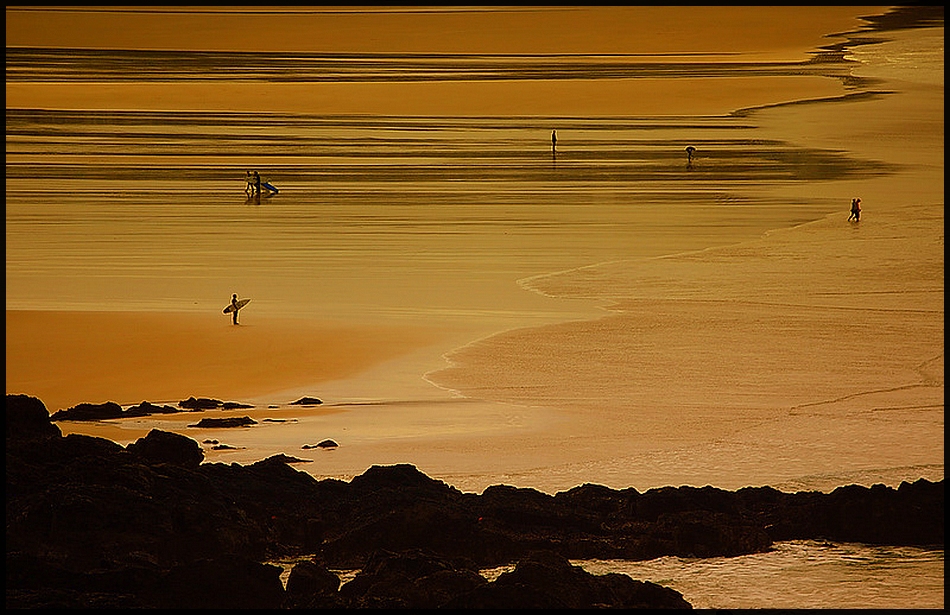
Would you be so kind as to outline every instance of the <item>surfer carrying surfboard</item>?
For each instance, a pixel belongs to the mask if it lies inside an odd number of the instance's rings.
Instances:
[[[231,303],[224,309],[224,313],[232,313],[232,322],[234,325],[238,325],[238,311],[246,305],[251,300],[245,299],[238,300],[236,293],[232,294]]]

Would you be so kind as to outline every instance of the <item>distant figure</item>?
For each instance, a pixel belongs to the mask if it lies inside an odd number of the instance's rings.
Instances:
[[[696,150],[696,148],[692,146],[688,146],[685,148],[687,153],[688,159],[687,163],[688,165],[692,163],[692,161],[693,155]]]
[[[249,169],[246,173],[246,181],[245,194],[249,197],[253,195],[254,189],[254,184],[252,175]]]
[[[848,221],[852,220],[859,221],[861,212],[860,205],[861,200],[858,198],[852,199],[850,214]]]
[[[556,153],[556,145],[557,141],[556,130],[552,130],[551,140],[552,142],[552,153]]]
[[[234,325],[238,325],[238,311],[239,311],[237,294],[233,294],[231,299],[232,317],[232,322]]]
[[[261,179],[260,175],[258,171],[254,171],[253,176],[254,174],[254,188],[257,195],[261,195]]]

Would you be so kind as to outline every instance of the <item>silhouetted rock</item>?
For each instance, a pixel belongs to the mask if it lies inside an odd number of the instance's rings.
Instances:
[[[241,427],[258,424],[248,416],[242,417],[214,418],[203,418],[198,423],[189,425],[189,427],[206,428],[226,428]]]
[[[221,407],[225,410],[238,409],[243,409],[255,407],[252,405],[239,402],[224,402]]]
[[[677,591],[648,582],[638,581],[621,574],[593,575],[572,564],[565,558],[552,551],[534,551],[521,559],[513,571],[503,573],[494,581],[455,598],[445,604],[445,608],[466,609],[495,609],[510,608],[533,609],[591,609],[595,608],[644,609],[692,609],[691,605]]]
[[[215,559],[202,559],[188,562],[174,567],[165,575],[154,598],[155,607],[162,609],[279,609],[284,601],[284,589],[280,580],[281,568],[242,558],[224,557]]]
[[[274,455],[263,460],[254,463],[251,467],[258,467],[262,465],[279,465],[299,463],[310,463],[312,460],[298,458],[289,456],[282,453],[280,454]]]
[[[320,399],[313,397],[307,397],[305,396],[295,401],[290,403],[290,405],[319,405],[323,403]]]
[[[121,418],[125,415],[120,405],[114,402],[106,402],[101,404],[81,403],[68,409],[56,411],[51,418],[52,421],[66,420],[83,421],[91,421]]]
[[[205,398],[196,398],[192,396],[185,400],[180,401],[178,404],[181,408],[192,410],[201,410],[214,409],[222,407],[224,402],[215,399]]]
[[[107,402],[99,404],[82,403],[67,409],[58,411],[51,416],[52,421],[68,420],[75,421],[95,421],[146,416],[154,414],[168,414],[186,411],[198,411],[221,408],[226,410],[254,407],[251,405],[234,402],[227,402],[206,398],[191,398],[179,402],[178,408],[167,405],[159,406],[146,401],[123,410],[120,405],[114,402]]]
[[[816,539],[898,545],[943,546],[944,481],[902,483],[899,488],[846,486],[827,494],[815,492],[784,493],[766,486],[730,492],[710,487],[616,490],[588,484],[554,495],[498,484],[480,494],[464,493],[405,464],[372,467],[349,482],[318,479],[289,465],[303,460],[279,454],[249,465],[205,463],[197,441],[157,429],[126,447],[102,438],[75,434],[63,437],[40,400],[24,395],[6,395],[6,486],[7,606],[21,608],[276,608],[490,608],[639,608],[684,607],[677,592],[621,575],[590,575],[565,562],[569,559],[646,559],[666,555],[709,557],[764,552],[773,540]],[[332,581],[322,570],[300,568],[300,590],[291,598],[284,592],[274,568],[260,562],[308,554],[316,567],[362,570],[356,579],[331,592]],[[516,569],[487,584],[477,570],[517,562]]]
[[[289,576],[286,589],[289,594],[301,596],[306,595],[327,595],[337,593],[341,583],[338,576],[319,563],[311,560],[300,562],[294,565]]]
[[[49,412],[41,400],[27,395],[6,395],[6,409],[5,416],[7,441],[13,440],[28,441],[38,439],[58,438],[62,436],[60,428],[52,424]]]
[[[123,415],[125,417],[134,417],[147,416],[155,414],[169,414],[183,412],[180,408],[167,405],[158,406],[147,401],[144,401],[139,404],[126,409]]]
[[[334,448],[340,446],[336,442],[331,439],[326,439],[315,445],[303,445],[301,449],[326,448]]]
[[[444,558],[422,550],[414,549],[401,552],[375,551],[355,578],[340,588],[340,594],[351,608],[439,608],[456,597],[488,583],[480,574],[474,563],[463,558],[453,560]]]
[[[198,443],[191,439],[181,435],[156,429],[152,429],[146,436],[128,445],[127,450],[135,456],[151,464],[162,463],[168,463],[187,468],[196,468],[203,461],[204,455]]]

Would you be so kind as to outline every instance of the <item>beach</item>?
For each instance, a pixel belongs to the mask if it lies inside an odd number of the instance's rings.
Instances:
[[[544,122],[561,126],[560,158],[550,160],[565,192],[553,193],[543,165],[524,177],[531,200],[551,198],[547,212],[526,205],[507,216],[478,203],[477,188],[456,188],[440,214],[451,231],[429,233],[414,204],[434,193],[422,178],[400,196],[379,166],[370,167],[391,205],[384,224],[351,213],[346,180],[321,187],[322,219],[287,217],[286,224],[313,225],[310,236],[268,233],[263,209],[229,214],[215,223],[248,247],[194,276],[185,225],[218,215],[221,197],[212,194],[202,210],[173,196],[163,216],[147,201],[126,216],[94,203],[76,223],[113,242],[83,245],[68,226],[50,225],[24,245],[17,202],[8,205],[7,390],[40,396],[52,412],[83,402],[170,403],[201,396],[255,405],[240,414],[277,421],[246,430],[196,433],[187,414],[100,424],[61,423],[63,430],[106,435],[127,444],[156,426],[228,442],[235,450],[207,452],[209,461],[252,461],[331,436],[341,448],[300,467],[316,476],[352,477],[374,464],[410,462],[434,476],[473,491],[501,482],[553,492],[585,482],[642,488],[679,484],[829,489],[843,483],[942,477],[942,194],[942,89],[922,70],[886,84],[900,94],[819,103],[849,93],[832,79],[821,76],[658,79],[473,83],[273,85],[281,96],[236,96],[233,108],[292,113],[301,108],[292,88],[329,89],[327,112],[373,113],[383,99],[363,89],[391,87],[389,112],[400,113],[401,88],[413,93],[421,116],[440,100],[447,115],[521,114],[531,107],[543,116],[614,116],[622,112],[656,117],[660,105],[676,116],[716,117],[749,108],[726,130],[794,146],[818,168],[824,152],[854,152],[848,181],[796,177],[743,185],[742,176],[771,172],[738,157],[718,185],[690,184],[677,221],[665,203],[627,211],[609,206],[614,199],[644,200],[635,188],[589,182],[571,148],[598,148],[573,119]],[[220,108],[229,90],[207,97],[207,84],[189,81],[161,98],[148,92],[165,86],[145,80],[98,88],[7,81],[8,107],[116,108]],[[739,43],[709,41],[702,51],[754,61],[799,58],[835,23],[843,27],[862,11],[840,8],[804,21],[791,42],[753,53]],[[63,280],[58,301],[43,286],[62,272],[35,271],[39,251],[69,259],[69,242],[77,258],[120,270],[80,292],[81,279]],[[706,127],[693,172],[716,178],[716,127]],[[235,328],[219,311],[237,283],[254,299]],[[155,218],[160,237],[123,233],[143,215]],[[852,75],[894,79],[872,55]],[[859,226],[846,223],[847,202],[859,194],[867,211]],[[291,177],[279,198],[311,203]],[[287,408],[304,394],[325,401],[318,409]],[[122,271],[131,248],[146,272]],[[891,46],[907,45],[919,31],[907,30]],[[489,88],[478,98],[452,88]],[[476,136],[460,135],[458,147],[473,147]],[[128,283],[152,296],[122,294]],[[272,246],[286,244],[287,260],[274,255]],[[317,273],[305,259],[330,265]],[[397,173],[398,159],[381,159]],[[211,243],[207,262],[222,250]],[[498,41],[487,49],[509,51]]]
[[[374,465],[408,464],[465,492],[503,484],[555,493],[590,482],[614,488],[770,486],[788,492],[944,478],[944,132],[942,27],[875,29],[861,18],[887,13],[887,7],[584,7],[365,12],[311,8],[262,15],[255,9],[210,11],[7,11],[6,389],[40,398],[51,413],[82,403],[169,404],[200,396],[250,406],[100,421],[58,421],[61,431],[105,437],[125,445],[159,428],[198,440],[208,463],[252,463],[280,453],[302,460],[293,466],[318,478],[352,479]],[[270,198],[245,198],[243,177],[258,168],[281,192]],[[241,428],[196,428],[201,417],[249,416],[257,424]],[[233,292],[251,299],[236,327],[223,311]],[[284,37],[241,37],[251,23],[266,23]],[[735,608],[763,603],[717,599],[700,605]],[[850,201],[862,199],[861,221],[848,221]],[[866,606],[859,597],[837,595],[835,605]],[[294,405],[301,397],[317,397],[320,405]],[[338,447],[310,449],[328,438]]]

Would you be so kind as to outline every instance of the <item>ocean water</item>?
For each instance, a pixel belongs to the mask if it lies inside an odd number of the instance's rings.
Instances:
[[[449,353],[450,368],[425,375],[431,382],[465,397],[566,412],[590,427],[562,445],[573,461],[545,464],[505,477],[514,484],[554,490],[591,479],[613,486],[770,484],[787,491],[943,477],[942,282],[942,192],[929,165],[942,168],[942,122],[922,131],[931,116],[902,115],[899,90],[924,96],[943,79],[943,27],[870,37],[863,31],[830,39],[851,45],[821,64],[751,53],[628,54],[394,53],[149,49],[7,48],[6,309],[217,311],[236,290],[268,314],[381,322],[478,322],[488,331],[508,331]],[[590,571],[619,571],[674,587],[696,606],[719,608],[942,608],[943,551],[795,542],[778,544],[772,553],[730,559],[583,563]],[[804,137],[809,125],[880,104],[892,120],[873,127],[905,155],[889,157]],[[859,188],[865,196],[866,216],[848,244],[828,240],[849,197]],[[829,270],[828,263],[858,263],[870,242],[887,246],[896,259],[849,272],[847,282],[810,273]],[[914,207],[889,210],[866,196],[875,185],[900,181],[921,194]],[[281,190],[274,197],[246,198],[243,175],[256,168]],[[887,352],[848,369],[872,329]],[[879,310],[839,337],[859,301]],[[939,157],[921,139],[902,145],[901,131],[940,140]],[[669,429],[697,435],[668,447],[662,436]],[[829,99],[811,115],[800,99]],[[707,305],[720,315],[713,328],[704,317]],[[909,252],[919,270],[903,271]],[[698,148],[690,164],[686,145]]]

